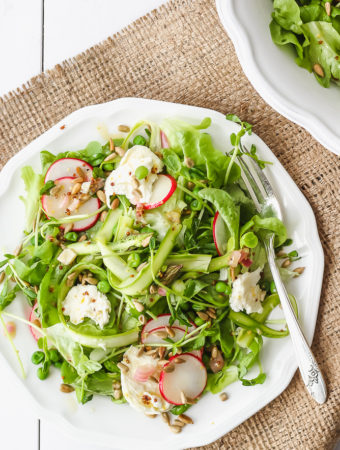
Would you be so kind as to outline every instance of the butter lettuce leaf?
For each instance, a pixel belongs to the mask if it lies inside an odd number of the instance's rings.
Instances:
[[[36,173],[31,166],[26,166],[22,168],[21,175],[25,185],[26,195],[25,197],[20,196],[20,199],[24,202],[26,215],[26,230],[31,232],[33,225],[34,221],[38,213],[40,206],[40,190],[43,185],[43,179],[42,175]]]

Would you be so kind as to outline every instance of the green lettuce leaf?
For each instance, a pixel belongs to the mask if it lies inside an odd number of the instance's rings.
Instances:
[[[26,230],[31,231],[40,206],[40,190],[43,185],[43,180],[42,175],[35,173],[31,166],[26,166],[22,168],[21,175],[25,185],[26,197],[20,196],[20,199],[24,202],[25,206],[26,216]]]
[[[221,371],[214,374],[208,373],[208,379],[206,389],[210,391],[211,393],[216,394],[222,391],[225,387],[234,382],[238,380],[238,371],[239,373],[238,367],[234,365],[224,366]]]

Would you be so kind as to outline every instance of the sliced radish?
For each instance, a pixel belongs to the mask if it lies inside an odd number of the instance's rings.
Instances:
[[[171,314],[161,314],[163,315],[159,315],[156,319],[150,319],[145,325],[143,329],[141,335],[143,341],[143,335],[151,333],[154,330],[168,326],[170,327],[170,325],[169,321],[171,317]],[[187,328],[181,324],[180,324],[178,320],[175,320],[173,324],[171,325],[172,329],[174,327],[184,330]],[[192,324],[192,326],[188,328],[188,333],[192,332],[196,327],[196,325]]]
[[[45,176],[45,183],[50,180],[55,180],[59,179],[63,177],[78,177],[77,169],[79,167],[86,177],[85,181],[90,181],[92,177],[92,173],[93,167],[89,164],[81,159],[71,158],[63,158],[54,162],[49,168]]]
[[[225,254],[227,250],[228,234],[228,230],[226,225],[223,219],[219,213],[220,212],[216,212],[213,223],[213,237],[215,245],[216,248],[219,255],[221,256]]]
[[[203,355],[203,348],[199,350],[193,350],[189,352],[188,353],[193,355],[199,358],[200,359],[202,359]]]
[[[29,321],[35,324],[36,324],[40,321],[38,317],[35,312],[36,311],[38,307],[38,303],[36,302],[33,307],[30,314],[29,319]],[[30,326],[30,330],[35,340],[38,341],[39,339],[40,338],[44,336],[35,329],[35,328]]]
[[[160,132],[161,146],[163,148],[168,148],[170,147],[168,139],[165,133],[161,130]]]
[[[149,379],[149,377],[153,375],[156,370],[156,368],[155,366],[147,365],[143,365],[137,367],[133,375],[133,379],[136,381],[144,383],[145,382]]]
[[[79,215],[88,215],[93,213],[100,208],[100,202],[98,198],[91,198],[87,201],[79,206],[79,199],[75,198],[72,198],[71,192],[74,185],[74,178],[70,177],[63,177],[53,181],[55,181],[55,186],[62,186],[57,196],[51,195],[43,195],[41,200],[43,209],[47,216],[57,219]],[[99,217],[99,213],[81,221],[74,222],[73,231],[83,231],[93,226],[97,221]]]
[[[172,195],[176,189],[177,183],[175,179],[171,176],[167,174],[160,174],[157,178],[152,187],[152,192],[151,197],[149,203],[144,205],[144,209],[148,210],[156,208],[164,204]]]
[[[160,375],[159,386],[160,392],[163,398],[168,402],[175,405],[185,404],[187,400],[192,400],[201,395],[206,386],[207,378],[207,372],[205,366],[199,358],[189,353],[184,353],[184,354],[173,356],[164,367]],[[174,370],[170,371],[165,369],[171,365]],[[181,363],[176,363],[176,359],[181,360]]]

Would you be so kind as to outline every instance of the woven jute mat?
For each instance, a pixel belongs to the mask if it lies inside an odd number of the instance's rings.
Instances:
[[[303,129],[284,118],[267,105],[255,91],[243,73],[230,40],[220,24],[213,0],[174,0],[149,15],[138,20],[118,34],[48,72],[30,80],[26,85],[0,100],[0,167],[24,146],[71,112],[87,105],[105,102],[121,97],[130,96],[150,98],[211,108],[223,113],[232,112],[255,125],[254,130],[269,146],[280,160],[309,201],[315,213],[324,250],[326,266],[318,320],[313,347],[328,384],[329,396],[326,404],[319,406],[307,395],[298,373],[285,392],[254,416],[216,442],[203,448],[210,449],[327,449],[333,447],[339,428],[340,398],[339,375],[340,368],[339,347],[339,296],[340,288],[339,271],[340,235],[339,218],[339,159],[320,145]]]

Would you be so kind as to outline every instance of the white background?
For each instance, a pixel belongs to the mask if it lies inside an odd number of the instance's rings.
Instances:
[[[162,4],[165,0],[0,0],[0,96],[24,84],[29,78],[82,51],[119,30],[134,20]],[[44,420],[39,422],[37,414],[33,407],[17,393],[15,386],[11,382],[11,375],[7,367],[0,367],[0,382],[1,390],[0,411],[1,449],[12,450],[100,450],[104,448],[95,449],[92,445],[87,447],[63,435],[62,431]],[[1,333],[0,339],[5,339]]]

